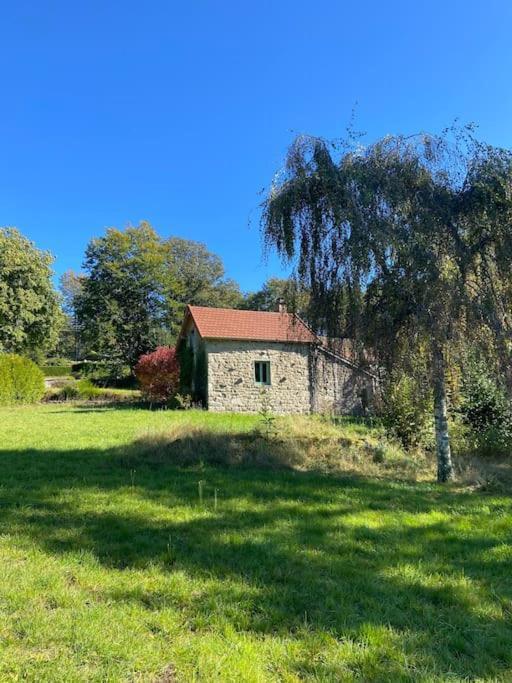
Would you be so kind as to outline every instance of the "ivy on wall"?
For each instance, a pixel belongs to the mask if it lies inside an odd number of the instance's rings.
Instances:
[[[203,343],[199,344],[195,352],[190,348],[185,340],[182,340],[178,346],[178,354],[180,366],[180,393],[184,395],[190,395],[194,402],[200,403],[206,406],[207,372],[207,364],[205,348]]]

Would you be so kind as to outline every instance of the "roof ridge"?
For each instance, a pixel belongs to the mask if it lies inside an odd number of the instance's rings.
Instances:
[[[298,318],[306,325],[299,316],[295,313],[291,311],[266,311],[251,309],[242,309],[221,307],[209,306],[203,306],[187,304],[188,309],[199,309],[211,311],[226,311],[238,313],[265,314],[279,315],[281,316],[285,315],[294,316]]]

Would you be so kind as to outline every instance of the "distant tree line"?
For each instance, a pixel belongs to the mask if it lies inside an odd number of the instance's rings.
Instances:
[[[292,308],[307,317],[308,296],[302,291],[298,291],[293,279],[270,278],[259,292],[243,294],[235,281],[226,277],[223,261],[202,243],[177,237],[161,238],[148,222],[122,229],[110,228],[102,236],[92,239],[86,249],[82,270],[78,272],[68,270],[61,276],[57,293],[52,282],[53,257],[47,252],[40,250],[17,230],[10,228],[0,229],[0,351],[24,354],[41,362],[50,355],[76,360],[85,358],[100,359],[133,367],[141,356],[159,346],[175,344],[186,304],[274,311],[277,298],[284,297]]]

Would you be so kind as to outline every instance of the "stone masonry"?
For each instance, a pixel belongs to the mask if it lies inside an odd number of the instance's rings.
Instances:
[[[372,383],[369,375],[322,349],[314,348],[306,344],[277,343],[250,341],[208,340],[205,345],[207,355],[208,389],[208,407],[210,411],[257,412],[262,404],[262,391],[266,392],[272,411],[278,414],[329,412],[337,414],[359,414],[364,410],[365,394],[371,393]],[[256,384],[254,377],[254,361],[270,361],[271,383],[267,387]]]
[[[267,393],[272,411],[278,413],[309,413],[311,408],[309,385],[309,350],[307,344],[290,344],[273,342],[216,340],[207,340],[205,345],[207,356],[208,388],[207,399],[209,411],[258,412],[262,403],[262,390]],[[254,376],[254,361],[270,361],[271,383],[268,387],[256,384]]]

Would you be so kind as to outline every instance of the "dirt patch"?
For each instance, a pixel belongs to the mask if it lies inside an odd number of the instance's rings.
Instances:
[[[177,683],[177,679],[174,666],[170,663],[163,671],[154,681],[154,683]]]

